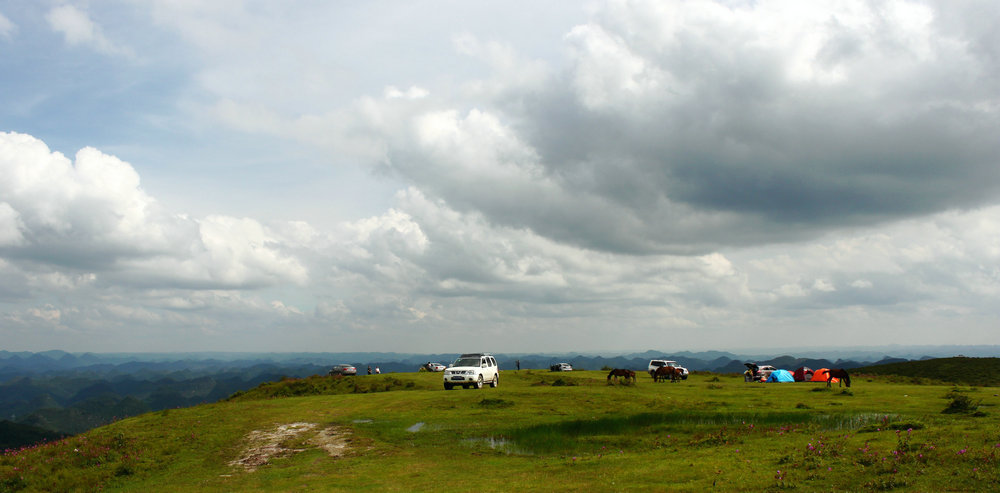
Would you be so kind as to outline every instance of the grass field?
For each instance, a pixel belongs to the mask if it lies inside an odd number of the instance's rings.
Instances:
[[[811,383],[747,384],[738,376],[694,374],[684,382],[655,384],[641,374],[636,385],[607,385],[604,372],[586,371],[563,374],[528,370],[503,372],[499,389],[443,391],[440,373],[388,374],[339,379],[319,377],[268,384],[225,402],[146,414],[55,443],[5,453],[0,461],[0,491],[253,491],[699,491],[987,491],[1000,489],[1000,425],[997,388],[906,384],[857,375],[850,390]]]

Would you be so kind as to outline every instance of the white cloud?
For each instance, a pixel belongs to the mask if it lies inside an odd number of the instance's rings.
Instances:
[[[414,86],[412,86],[405,91],[403,91],[393,86],[388,86],[384,92],[384,97],[387,99],[396,99],[400,98],[409,99],[420,99],[428,96],[429,92],[425,89]]]
[[[103,54],[110,55],[134,56],[134,52],[130,48],[116,44],[105,36],[102,28],[91,19],[87,13],[72,5],[61,5],[48,11],[45,17],[51,28],[64,36],[65,41],[72,46],[87,46]]]
[[[55,87],[23,92],[32,104],[22,110],[54,145],[94,145],[67,157],[25,133],[0,134],[0,314],[21,337],[37,327],[39,345],[58,331],[83,342],[91,335],[137,334],[135,340],[231,348],[232,341],[267,348],[332,340],[358,348],[441,350],[446,341],[467,340],[470,328],[513,351],[527,339],[540,348],[564,349],[568,333],[586,349],[618,344],[631,350],[668,332],[678,347],[702,347],[721,341],[759,346],[762,327],[791,337],[807,328],[844,328],[858,340],[888,343],[899,329],[929,340],[941,331],[986,341],[995,327],[1000,280],[1000,215],[998,53],[994,11],[980,4],[898,1],[604,2],[583,14],[560,12],[535,24],[499,25],[497,12],[520,12],[517,5],[461,4],[480,18],[408,5],[388,16],[379,6],[328,7],[225,1],[214,2],[154,1],[114,10],[69,5],[37,7],[68,44],[110,55],[131,55],[130,45],[159,56],[155,71],[88,71],[70,96]],[[315,178],[360,163],[373,173],[366,185],[338,184],[364,198],[377,179],[400,184],[398,195],[353,216],[336,209],[349,202]],[[42,81],[37,75],[77,69],[79,61],[59,52],[20,80],[24,87]],[[107,109],[105,96],[125,85],[161,95],[155,102],[139,99]],[[194,202],[186,185],[213,180],[218,197],[199,197],[199,214],[178,210]],[[316,202],[290,213],[287,197],[312,188]],[[0,38],[27,30],[0,17]],[[152,191],[180,182],[172,196],[144,190],[139,171]],[[246,210],[232,186],[268,217]],[[540,36],[535,25],[560,25]],[[524,39],[546,40],[546,46],[526,46]]]
[[[0,185],[0,195],[6,200],[0,208],[0,224],[6,240],[0,247],[11,255],[72,272],[79,270],[97,273],[98,277],[129,283],[178,283],[205,286],[262,286],[289,282],[302,283],[307,277],[307,272],[294,257],[283,252],[282,239],[255,220],[216,216],[194,219],[167,211],[141,188],[138,174],[129,164],[91,148],[79,150],[74,163],[58,152],[52,152],[39,140],[25,134],[1,133],[0,138],[0,171],[6,178]]]
[[[24,239],[22,232],[23,224],[20,220],[18,212],[9,204],[5,202],[0,202],[0,247],[7,246],[15,246],[23,243]]]
[[[649,103],[669,97],[673,88],[668,75],[639,55],[632,52],[625,40],[596,25],[575,27],[566,38],[577,47],[576,66],[573,71],[574,85],[578,96],[586,108],[600,111],[625,106],[632,108],[637,103]]]
[[[12,35],[17,29],[16,25],[0,12],[0,37],[9,39]]]

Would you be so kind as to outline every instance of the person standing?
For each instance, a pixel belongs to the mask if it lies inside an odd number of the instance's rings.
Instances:
[[[368,365],[367,370],[367,374],[370,375],[372,374],[372,369],[370,365]]]
[[[519,372],[520,368],[520,362],[518,358],[516,361],[516,368]]]
[[[380,374],[381,373],[380,371],[380,367],[376,366],[375,371],[376,374]]]

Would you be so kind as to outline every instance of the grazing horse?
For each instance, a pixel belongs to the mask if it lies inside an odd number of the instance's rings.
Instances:
[[[681,377],[681,373],[679,369],[671,366],[663,366],[656,369],[652,375],[654,382],[658,382],[668,377],[669,377],[672,383],[677,381]]]
[[[624,377],[626,384],[631,380],[634,384],[636,380],[636,374],[634,371],[626,369],[617,369],[617,368],[610,371],[607,377],[609,384],[613,376],[617,382],[619,377]]]
[[[846,371],[842,369],[830,369],[828,372],[828,380],[827,378],[828,387],[831,387],[831,385],[833,378],[839,378],[838,386],[842,386],[844,382],[849,389],[851,386],[851,382],[850,377]]]

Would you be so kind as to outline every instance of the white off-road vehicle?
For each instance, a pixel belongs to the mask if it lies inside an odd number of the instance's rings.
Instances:
[[[681,370],[681,379],[687,380],[689,372],[686,368],[680,365],[676,361],[661,359],[654,359],[650,361],[648,368],[648,372],[652,377],[658,368],[665,366],[669,366],[677,368]]]
[[[499,383],[499,370],[495,359],[490,353],[469,353],[462,355],[444,371],[443,382],[445,390],[450,390],[455,386],[460,385],[466,388],[482,388],[485,382],[492,387],[497,387]]]

